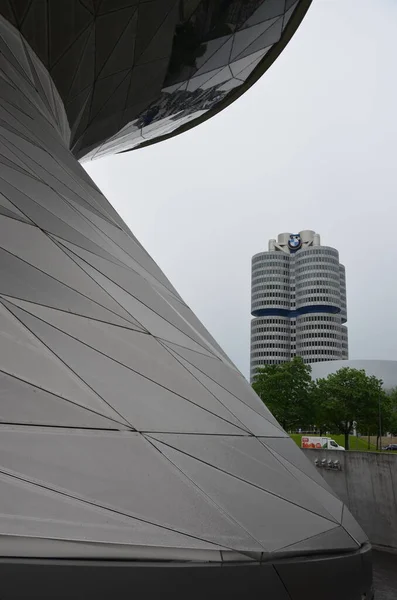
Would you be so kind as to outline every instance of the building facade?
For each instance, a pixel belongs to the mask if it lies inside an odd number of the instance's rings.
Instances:
[[[248,594],[266,600],[300,600],[307,597],[306,581],[327,593],[317,600],[369,598],[371,582],[370,547],[366,536],[342,502],[332,494],[321,476],[279,424],[81,166],[78,159],[134,149],[185,131],[229,105],[266,71],[286,45],[309,8],[310,0],[0,0],[0,575],[2,599],[76,600],[139,597],[156,600],[160,594],[180,600],[240,599]],[[157,162],[149,157],[155,178]]]
[[[307,363],[323,361],[348,359],[348,331],[345,324],[347,319],[346,284],[345,268],[339,261],[339,254],[336,249],[321,245],[319,234],[308,229],[297,234],[285,233],[280,234],[277,240],[270,240],[268,251],[255,254],[252,259],[251,308],[253,318],[251,324],[251,379],[259,366],[266,364],[276,364],[290,360],[298,355]]]
[[[361,359],[356,360],[340,361],[319,362],[311,365],[312,369],[311,374],[313,380],[315,381],[319,379],[326,378],[331,374],[335,373],[339,370],[346,367],[360,370],[364,370],[367,376],[373,376],[382,380],[383,389],[389,391],[397,387],[397,361],[393,360]]]

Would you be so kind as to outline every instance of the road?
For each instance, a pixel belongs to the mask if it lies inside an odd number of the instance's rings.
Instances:
[[[397,554],[385,553],[386,552],[373,551],[373,570],[375,593],[375,600],[397,600]]]

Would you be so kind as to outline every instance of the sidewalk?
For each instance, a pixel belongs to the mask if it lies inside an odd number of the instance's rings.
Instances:
[[[386,552],[373,551],[373,569],[375,596],[375,600],[397,600],[397,554],[386,553]]]

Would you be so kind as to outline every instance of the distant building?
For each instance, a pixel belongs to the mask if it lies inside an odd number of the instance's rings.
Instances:
[[[348,331],[345,324],[347,320],[345,267],[339,262],[339,254],[336,249],[320,244],[320,235],[308,229],[297,234],[283,233],[279,235],[277,240],[270,240],[268,250],[254,255],[252,259],[251,312],[254,318],[251,323],[251,379],[259,366],[266,364],[276,364],[291,360],[294,356],[301,356],[306,363],[334,360],[348,360]]]
[[[337,361],[323,362],[312,364],[312,379],[315,380],[324,378],[344,367],[354,368],[355,369],[364,370],[368,376],[374,376],[383,381],[383,389],[388,390],[397,387],[397,361],[387,360],[349,360],[347,361]]]

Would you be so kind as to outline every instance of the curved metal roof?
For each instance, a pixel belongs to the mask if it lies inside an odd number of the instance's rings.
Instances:
[[[64,103],[71,129],[71,149],[77,157],[96,157],[109,153],[131,150],[161,140],[190,128],[213,115],[236,99],[266,71],[288,42],[307,11],[312,0],[89,0],[51,0],[47,2],[32,0],[0,4],[0,11],[21,32],[50,74]]]

